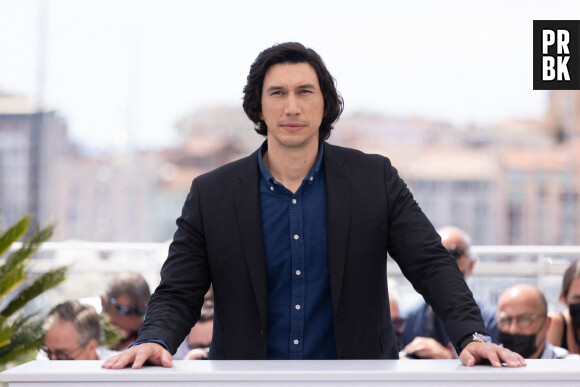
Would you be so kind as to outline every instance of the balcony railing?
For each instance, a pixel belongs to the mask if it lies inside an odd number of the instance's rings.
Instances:
[[[65,284],[61,285],[60,298],[72,298],[96,296],[104,291],[107,281],[116,273],[129,270],[141,272],[154,290],[159,280],[159,272],[167,254],[169,243],[113,243],[91,242],[47,242],[42,245],[34,260],[32,274],[40,273],[57,266],[70,265],[68,279]],[[503,289],[514,283],[525,282],[537,286],[544,291],[552,311],[559,309],[558,300],[562,275],[571,262],[580,257],[580,246],[518,246],[499,245],[495,246],[473,246],[471,252],[477,263],[473,274],[467,282],[477,298],[493,304]],[[392,260],[386,268],[388,274],[396,284],[397,297],[403,305],[412,302],[420,297],[403,277],[397,265]],[[14,244],[11,249],[16,249],[21,244]]]

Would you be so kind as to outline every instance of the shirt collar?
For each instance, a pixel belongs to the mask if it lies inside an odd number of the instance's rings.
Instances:
[[[263,156],[268,148],[268,144],[266,139],[259,148],[258,157],[259,165],[261,176],[268,182],[278,184],[266,167],[263,161]],[[322,165],[323,153],[324,148],[322,142],[319,142],[318,154],[316,159],[311,169],[307,175],[302,182],[309,180],[311,183],[319,172]]]

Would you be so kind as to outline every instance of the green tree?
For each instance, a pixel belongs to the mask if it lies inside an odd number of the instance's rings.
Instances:
[[[64,281],[66,277],[67,267],[60,267],[34,277],[30,275],[30,259],[36,252],[43,242],[47,241],[52,235],[55,225],[50,225],[36,230],[19,248],[9,253],[11,246],[27,233],[30,225],[31,217],[26,215],[0,235],[0,258],[7,254],[6,258],[1,260],[0,271],[0,369],[4,368],[8,363],[15,363],[41,348],[43,344],[42,320],[37,314],[25,315],[21,310],[28,302]]]

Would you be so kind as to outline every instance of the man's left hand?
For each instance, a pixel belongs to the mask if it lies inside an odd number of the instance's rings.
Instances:
[[[525,359],[520,355],[507,349],[492,343],[488,343],[473,341],[465,346],[459,357],[462,363],[467,366],[471,366],[482,363],[483,360],[488,360],[493,367],[501,367],[503,362],[509,367],[519,367],[526,366]]]

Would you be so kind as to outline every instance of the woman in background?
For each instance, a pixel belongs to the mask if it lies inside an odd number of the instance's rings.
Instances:
[[[548,332],[548,341],[553,345],[567,349],[571,353],[580,354],[580,259],[572,263],[565,272],[563,278],[560,300],[566,308],[562,313],[552,314],[552,322]]]

